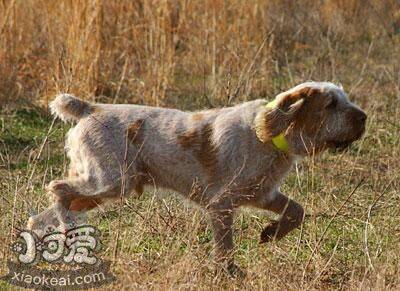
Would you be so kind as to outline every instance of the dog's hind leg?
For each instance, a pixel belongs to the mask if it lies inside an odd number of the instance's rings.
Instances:
[[[82,213],[97,207],[103,203],[108,198],[116,198],[123,194],[123,191],[121,194],[121,189],[126,188],[119,185],[117,180],[115,184],[111,184],[107,186],[99,186],[94,180],[81,178],[74,178],[76,179],[62,180],[56,180],[51,182],[46,189],[53,194],[56,202],[54,206],[58,215],[61,225],[67,225],[74,222],[74,214],[78,213]]]
[[[28,221],[27,224],[27,229],[33,231],[40,237],[42,237],[50,227],[55,228],[59,227],[60,223],[58,219],[58,210],[57,210],[60,206],[59,204],[55,203],[40,213],[36,215],[31,216]]]
[[[70,225],[75,225],[79,219],[81,224],[83,219],[85,221],[84,213],[89,210],[101,205],[104,199],[94,196],[86,196],[82,195],[72,188],[67,182],[59,181],[52,181],[58,183],[51,183],[49,189],[52,192],[54,203],[49,207],[40,213],[29,218],[27,226],[28,229],[34,231],[38,236],[42,236],[48,227],[57,228],[62,231],[68,229]]]

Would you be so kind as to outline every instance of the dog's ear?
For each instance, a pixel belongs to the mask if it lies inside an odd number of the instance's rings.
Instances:
[[[308,87],[301,90],[289,93],[283,93],[282,95],[278,95],[274,106],[267,106],[260,112],[258,114],[255,121],[257,135],[261,141],[265,142],[285,131],[296,118],[300,110],[304,105],[306,98],[311,94],[313,94]]]

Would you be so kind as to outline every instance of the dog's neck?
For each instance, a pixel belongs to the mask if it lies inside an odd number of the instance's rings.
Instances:
[[[324,147],[318,147],[315,143],[312,138],[310,138],[307,134],[303,132],[299,132],[291,128],[285,131],[285,137],[288,143],[289,149],[289,153],[293,155],[298,157],[302,157],[314,155],[322,151]]]
[[[306,134],[297,132],[297,131],[290,128],[267,140],[262,138],[264,137],[258,133],[260,132],[256,130],[256,134],[259,140],[263,143],[272,145],[274,149],[278,152],[288,156],[303,157],[314,154],[322,150],[321,149],[317,149],[311,140]]]
[[[277,103],[276,99],[262,106],[261,112],[259,111],[254,121],[254,129],[257,137],[261,142],[265,144],[270,144],[278,152],[287,156],[302,157],[315,154],[323,149],[315,146],[315,143],[307,134],[297,127],[295,128],[294,124],[290,124],[289,127],[278,133],[275,133],[275,135],[271,136],[271,130],[266,126],[265,115],[265,110],[275,107]]]

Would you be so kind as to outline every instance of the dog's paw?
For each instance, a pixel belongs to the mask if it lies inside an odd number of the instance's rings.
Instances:
[[[227,269],[229,276],[233,277],[234,278],[245,278],[246,276],[246,272],[241,268],[235,264],[234,263],[230,263],[227,268]]]
[[[276,237],[279,226],[279,221],[275,221],[275,220],[265,227],[261,233],[260,238],[260,244],[269,242],[273,240]]]

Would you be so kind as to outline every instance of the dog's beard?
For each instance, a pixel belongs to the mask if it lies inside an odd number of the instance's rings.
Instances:
[[[329,142],[329,146],[328,147],[334,152],[341,152],[346,150],[346,149],[354,142],[350,140],[348,141],[339,141]]]
[[[349,148],[351,144],[361,138],[362,135],[364,134],[365,128],[363,127],[353,136],[347,139],[341,140],[336,140],[328,141],[326,146],[334,151],[338,151],[341,152]]]

